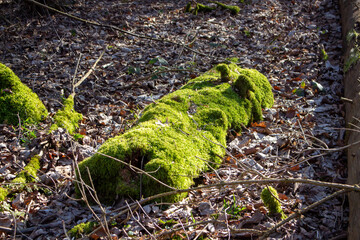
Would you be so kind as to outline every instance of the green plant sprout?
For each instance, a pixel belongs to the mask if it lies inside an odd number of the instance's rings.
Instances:
[[[263,189],[261,193],[261,198],[265,206],[268,210],[270,215],[275,215],[280,214],[281,218],[282,219],[288,218],[287,217],[284,213],[281,207],[281,204],[278,199],[279,199],[279,197],[277,191],[273,187],[269,186]]]
[[[232,203],[229,202],[224,199],[224,203],[223,208],[226,212],[227,214],[232,215],[230,216],[237,218],[235,217],[240,216],[240,213],[245,210],[246,210],[246,206],[241,207],[241,206],[236,204],[236,200],[235,195],[233,195],[233,199]]]
[[[165,221],[161,219],[159,219],[159,223],[163,225],[166,229],[171,229],[171,228],[173,225],[178,223],[179,222],[173,219],[167,220]]]
[[[245,30],[243,31],[246,37],[251,37],[251,32],[249,30]]]
[[[320,57],[322,61],[327,61],[328,59],[328,55],[324,48],[320,49]]]

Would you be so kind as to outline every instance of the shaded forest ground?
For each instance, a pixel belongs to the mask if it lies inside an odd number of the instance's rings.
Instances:
[[[21,123],[21,127],[0,124],[0,176],[3,184],[8,183],[25,165],[31,155],[41,154],[40,181],[21,191],[14,190],[12,197],[2,202],[1,223],[3,237],[11,238],[16,232],[27,239],[65,238],[68,230],[78,223],[94,220],[94,213],[101,215],[101,208],[95,205],[92,212],[74,198],[73,163],[91,155],[107,139],[126,131],[132,124],[147,104],[180,87],[189,79],[211,68],[214,64],[230,58],[242,67],[256,69],[268,77],[273,87],[276,100],[275,106],[264,111],[265,121],[244,128],[242,133],[228,132],[228,154],[219,170],[204,175],[198,182],[204,184],[245,179],[256,180],[256,175],[239,167],[238,161],[244,163],[272,178],[292,177],[342,183],[346,182],[346,160],[341,150],[335,151],[344,144],[344,114],[342,101],[341,28],[337,2],[329,0],[315,1],[222,1],[227,4],[237,5],[242,9],[237,16],[223,9],[195,15],[183,12],[186,1],[150,1],[77,1],[64,11],[80,17],[116,26],[126,31],[156,38],[164,38],[179,42],[203,55],[174,44],[143,39],[106,28],[94,26],[22,3],[0,4],[0,61],[9,67],[31,88],[35,91],[53,114],[61,107],[61,95],[70,95],[72,84],[85,74],[103,51],[105,52],[94,73],[79,86],[76,93],[76,110],[85,115],[77,136],[71,136],[61,129],[48,135],[51,118],[37,127]],[[268,216],[260,200],[261,184],[243,185],[192,191],[188,198],[175,205],[146,204],[135,212],[118,216],[109,226],[114,238],[139,238],[143,236],[158,238],[240,238],[256,238],[260,233],[274,226],[280,219]],[[282,225],[271,237],[285,239],[345,239],[348,211],[345,196],[341,195],[312,209],[302,217]],[[333,193],[334,189],[313,185],[279,183],[271,185],[279,191],[285,213],[289,215]],[[132,199],[119,199],[110,206],[104,206],[108,216],[114,215]]]

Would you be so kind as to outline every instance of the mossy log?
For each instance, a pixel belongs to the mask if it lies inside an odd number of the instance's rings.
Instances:
[[[99,148],[98,152],[120,159],[144,170],[156,178],[174,188],[185,189],[190,187],[201,173],[209,170],[210,166],[216,168],[225,154],[225,150],[214,142],[226,145],[227,130],[231,128],[240,131],[242,125],[247,125],[252,121],[258,121],[262,119],[261,108],[272,107],[273,101],[272,88],[265,76],[253,69],[243,69],[234,64],[221,64],[196,78],[191,80],[180,89],[165,96],[157,102],[146,107],[136,126],[121,135],[108,140]],[[149,196],[170,190],[168,188],[156,182],[146,175],[141,176],[131,168],[119,162],[99,154],[98,153],[78,164],[83,181],[90,185],[88,170],[98,195],[104,201],[114,200],[116,196],[128,196],[139,198],[140,192],[144,196]],[[187,195],[186,193],[162,199],[168,201],[177,201]]]
[[[38,97],[33,91],[20,81],[20,80],[14,73],[11,69],[0,63],[0,123],[4,123],[16,125],[19,123],[19,118],[23,121],[27,120],[30,123],[36,123],[44,119],[48,114],[47,110],[41,101]]]

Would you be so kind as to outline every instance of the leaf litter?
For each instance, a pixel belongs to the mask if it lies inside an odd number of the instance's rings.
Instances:
[[[94,221],[94,214],[102,215],[100,206],[92,206],[93,213],[74,197],[74,161],[79,161],[91,155],[107,139],[122,133],[130,128],[146,105],[177,89],[189,79],[207,70],[220,59],[231,58],[241,66],[256,69],[268,77],[272,85],[276,100],[273,108],[264,110],[265,121],[245,127],[240,134],[229,129],[227,155],[219,169],[206,173],[198,180],[198,184],[211,184],[244,179],[257,179],[258,175],[243,168],[257,171],[269,178],[305,178],[340,183],[346,183],[346,158],[342,151],[329,151],[327,155],[320,155],[326,150],[344,146],[344,107],[340,99],[342,95],[341,30],[339,8],[335,0],[297,1],[265,0],[221,1],[226,4],[240,6],[239,15],[232,15],[225,10],[218,9],[209,13],[187,14],[182,12],[188,1],[74,1],[66,11],[77,16],[113,25],[134,33],[181,42],[192,49],[205,53],[206,57],[169,43],[149,41],[107,29],[78,22],[70,18],[21,3],[0,3],[0,10],[4,20],[0,25],[0,61],[8,66],[33,90],[38,94],[53,115],[60,107],[62,95],[70,95],[72,78],[81,78],[93,64],[101,52],[106,50],[99,66],[76,90],[75,109],[85,116],[80,125],[79,135],[72,136],[61,129],[48,134],[47,130],[51,124],[51,120],[36,126],[17,127],[0,124],[0,173],[2,185],[8,184],[23,168],[33,154],[41,154],[41,169],[38,182],[22,190],[12,188],[11,197],[1,203],[1,237],[12,237],[16,225],[18,234],[31,239],[66,238],[68,230],[82,222]],[[201,238],[220,239],[224,238],[256,239],[259,233],[273,227],[281,219],[269,215],[260,198],[262,186],[253,184],[194,190],[182,201],[164,208],[164,204],[144,204],[131,214],[121,214],[109,226],[112,239],[169,238],[194,239]],[[270,235],[269,239],[313,239],[346,238],[348,208],[345,197],[341,195],[322,204],[299,218],[287,222]],[[292,184],[272,184],[278,191],[284,213],[289,215],[333,193],[333,189],[296,183]],[[132,199],[120,199],[104,209],[108,217],[113,216]],[[92,239],[104,238],[105,234],[99,231],[90,235]],[[76,72],[76,63],[80,63]]]

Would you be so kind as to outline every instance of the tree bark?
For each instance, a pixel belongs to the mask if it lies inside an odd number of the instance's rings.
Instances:
[[[344,96],[349,99],[354,100],[351,102],[345,103],[346,115],[347,128],[352,124],[360,126],[360,122],[355,119],[360,119],[360,61],[357,61],[344,75]],[[355,30],[358,34],[360,31],[360,0],[339,0],[341,12],[342,31],[344,50],[344,66],[349,59],[351,50],[357,48],[356,38],[349,41],[347,37],[350,31]],[[360,203],[359,205],[360,198],[360,193],[352,192],[349,195],[350,214],[349,218],[348,239],[356,240],[360,239]],[[348,184],[356,184],[360,183],[360,145],[356,145],[349,148],[347,152],[348,162]],[[347,137],[348,145],[356,141],[360,140],[360,133],[355,131],[349,131]]]

